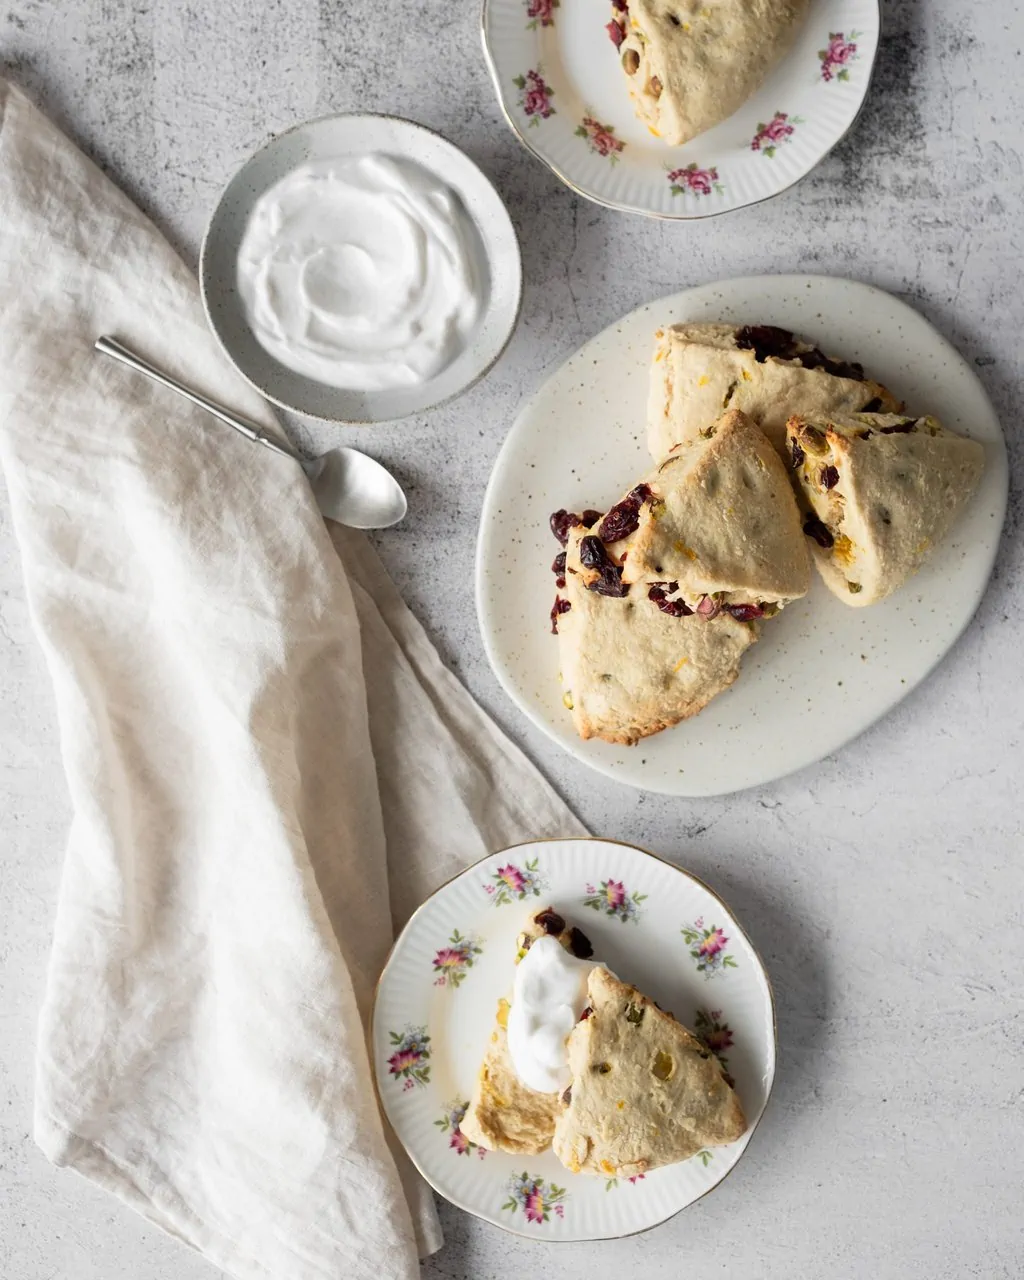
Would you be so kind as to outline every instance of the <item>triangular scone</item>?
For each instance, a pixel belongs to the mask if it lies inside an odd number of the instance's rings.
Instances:
[[[737,326],[715,323],[676,324],[656,331],[648,403],[648,445],[655,462],[664,459],[676,444],[699,437],[728,408],[742,410],[755,420],[781,455],[785,452],[785,421],[794,414],[813,418],[860,412],[899,412],[903,405],[883,386],[865,378],[862,366],[828,356],[786,330],[770,326]]]
[[[558,1093],[538,1093],[520,1082],[512,1062],[507,1043],[508,999],[499,999],[496,1021],[468,1108],[459,1126],[462,1134],[482,1147],[520,1154],[538,1154],[550,1146],[560,1105]],[[552,935],[574,955],[584,960],[593,953],[589,941],[579,929],[568,926],[564,918],[548,906],[534,914],[517,940],[517,964],[536,937]]]
[[[689,607],[707,614],[723,609],[744,620],[773,614],[787,603],[806,594],[810,579],[810,564],[801,529],[801,518],[785,466],[759,427],[743,413],[730,409],[698,436],[675,447],[667,458],[602,519],[595,529],[623,570],[623,581],[671,584]]]
[[[803,526],[817,566],[827,586],[847,605],[862,607],[883,600],[915,573],[952,525],[978,485],[984,466],[983,446],[943,428],[934,417],[863,414],[845,418],[791,418],[787,428],[792,463],[799,490],[810,513]]]
[[[676,616],[677,602],[664,597],[664,589],[643,584],[616,586],[617,569],[609,563],[606,586],[622,594],[609,595],[585,585],[592,571],[584,568],[580,553],[604,551],[599,538],[578,526],[570,530],[566,550],[566,582],[557,619],[564,700],[581,738],[599,737],[609,742],[630,745],[699,712],[738,677],[741,655],[758,639],[758,622],[743,622],[724,612],[709,621],[700,615]]]
[[[757,90],[768,72],[788,50],[807,11],[809,0],[612,0],[612,22],[607,29],[617,47],[635,111],[655,136],[672,146],[684,143],[730,116]]]
[[[577,1023],[568,1040],[571,1082],[556,1123],[553,1148],[560,1161],[571,1171],[611,1176],[634,1176],[692,1157],[702,1149],[732,1143],[747,1130],[741,1102],[724,1077],[717,1059],[695,1036],[636,989],[614,978],[604,967],[596,967],[588,980],[590,1014]]]

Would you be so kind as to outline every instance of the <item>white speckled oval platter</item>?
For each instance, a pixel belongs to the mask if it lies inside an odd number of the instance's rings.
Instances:
[[[992,571],[1006,509],[1008,474],[1004,437],[993,409],[972,368],[918,312],[882,290],[847,280],[810,276],[763,276],[708,284],[646,304],[599,334],[560,367],[524,405],[499,454],[485,495],[477,552],[477,605],[485,647],[500,682],[525,714],[574,756],[616,780],[653,791],[693,797],[721,794],[767,783],[832,754],[897,705],[949,651],[974,614]],[[739,681],[697,716],[631,748],[578,739],[562,702],[557,645],[548,620],[555,589],[550,564],[558,548],[548,529],[548,515],[557,508],[604,510],[652,465],[646,446],[645,411],[653,332],[658,326],[686,319],[779,325],[814,339],[825,350],[859,362],[918,413],[933,412],[948,426],[986,445],[986,469],[979,489],[951,532],[919,573],[886,601],[866,609],[847,609],[813,574],[810,593],[765,626],[761,640],[745,656]]]
[[[623,211],[674,219],[707,217],[753,204],[786,190],[816,166],[851,128],[867,93],[879,39],[880,19],[877,0],[814,0],[795,44],[755,94],[727,120],[681,147],[666,147],[634,115],[617,51],[605,30],[613,12],[610,0],[484,0],[483,45],[498,98],[508,122],[520,141],[575,191],[599,203]]]
[[[496,1225],[532,1239],[565,1241],[613,1238],[646,1230],[696,1201],[722,1181],[742,1156],[770,1095],[776,1064],[775,1012],[771,988],[758,955],[728,909],[707,886],[671,864],[631,846],[594,838],[527,843],[488,857],[447,884],[420,907],[397,940],[380,980],[373,1014],[372,1049],[378,1091],[388,1119],[423,1176],[452,1203]],[[672,1012],[704,1040],[734,1082],[750,1124],[742,1139],[633,1180],[571,1174],[551,1152],[526,1157],[482,1150],[462,1136],[459,1125],[492,1029],[498,999],[511,993],[517,935],[530,914],[549,904],[590,937],[596,957]]]

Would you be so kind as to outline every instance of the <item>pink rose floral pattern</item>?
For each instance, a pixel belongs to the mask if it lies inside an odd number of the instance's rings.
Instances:
[[[795,131],[795,127],[803,122],[799,116],[790,116],[784,112],[776,112],[769,122],[760,122],[750,145],[751,151],[758,151],[769,158],[773,158],[779,146],[788,143]]]
[[[402,1032],[389,1032],[390,1039],[394,1052],[387,1060],[390,1075],[404,1082],[403,1087],[405,1091],[428,1084],[430,1077],[430,1051],[429,1047],[430,1039],[425,1027],[408,1027]]]
[[[527,30],[534,30],[539,27],[549,27],[554,25],[553,9],[560,7],[560,0],[528,0],[527,7],[527,16],[530,20],[527,24]]]
[[[537,898],[548,884],[539,874],[537,857],[527,861],[522,867],[510,862],[505,866],[499,868],[491,877],[491,881],[483,886],[486,893],[490,895],[495,906],[504,906],[516,901],[523,901],[532,896]]]
[[[732,1030],[722,1019],[722,1010],[698,1009],[695,1014],[694,1027],[695,1035],[716,1057],[722,1069],[723,1077],[731,1087],[735,1087],[735,1081],[728,1069],[728,1059],[725,1053],[735,1044]]]
[[[729,940],[722,929],[714,925],[706,927],[702,916],[696,920],[692,926],[684,925],[681,930],[685,942],[698,970],[708,979],[725,969],[738,967],[735,960],[725,949]]]
[[[566,1189],[551,1183],[546,1183],[544,1179],[531,1177],[526,1172],[509,1180],[508,1187],[509,1197],[502,1206],[502,1210],[514,1213],[521,1209],[527,1221],[539,1225],[548,1221],[552,1212],[559,1218],[564,1217],[565,1203],[568,1197]]]
[[[436,974],[434,986],[449,986],[454,989],[460,985],[472,967],[475,958],[482,954],[483,949],[479,938],[474,935],[462,935],[456,928],[450,937],[448,945],[439,949],[433,958],[433,967]]]
[[[547,119],[557,112],[550,102],[555,92],[545,83],[539,68],[514,78],[513,83],[521,91],[518,104],[526,116],[530,117],[529,127],[537,126],[542,119]]]
[[[630,895],[623,882],[609,879],[601,882],[599,888],[590,883],[586,884],[586,896],[583,900],[583,905],[618,919],[624,923],[631,920],[638,924],[641,913],[641,905],[648,896],[635,891]]]
[[[618,1186],[620,1179],[615,1177],[607,1179],[605,1187],[606,1192]],[[625,1179],[630,1185],[634,1185],[638,1182],[645,1179],[646,1174],[640,1174],[631,1176]]]
[[[707,196],[713,193],[722,194],[725,186],[720,182],[717,168],[713,166],[701,169],[695,161],[687,166],[670,171],[667,176],[671,186],[672,196],[691,194],[698,196]]]
[[[600,123],[588,114],[576,129],[574,134],[587,140],[591,151],[603,157],[607,157],[614,166],[618,161],[619,156],[626,144],[614,136],[614,128]]]
[[[860,33],[856,31],[851,31],[848,40],[842,32],[829,33],[829,43],[826,49],[817,51],[821,66],[820,71],[822,80],[826,82],[844,82],[849,80],[849,64],[858,60],[858,47],[856,41]]]
[[[486,1158],[487,1150],[469,1139],[461,1132],[460,1124],[468,1109],[468,1102],[458,1099],[445,1104],[442,1118],[434,1121],[434,1125],[449,1137],[449,1148],[455,1151],[456,1155],[470,1156],[474,1151],[480,1159]]]

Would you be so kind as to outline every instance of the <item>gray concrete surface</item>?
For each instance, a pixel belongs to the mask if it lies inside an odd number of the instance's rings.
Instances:
[[[448,1246],[424,1268],[428,1280],[625,1277],[924,1277],[934,1280],[1024,1275],[1024,939],[1020,778],[1024,685],[1020,661],[1024,598],[1020,492],[1016,488],[996,576],[973,625],[946,662],[898,711],[837,756],[765,790],[698,804],[662,799],[610,784],[558,752],[513,709],[487,669],[470,595],[474,537],[485,480],[516,406],[548,367],[625,310],[669,290],[737,273],[810,270],[850,275],[889,289],[916,305],[975,364],[1007,428],[1014,467],[1020,458],[1022,157],[1024,11],[1017,2],[966,5],[948,0],[887,0],[883,49],[871,99],[854,131],[808,181],[766,205],[701,224],[673,225],[625,218],[577,199],[520,149],[500,119],[479,53],[476,2],[277,0],[10,0],[0,11],[0,69],[25,86],[156,219],[191,260],[219,184],[248,152],[283,125],[332,110],[383,109],[421,119],[466,149],[499,184],[522,238],[527,282],[522,323],[501,365],[468,396],[420,420],[360,434],[318,429],[309,438],[362,440],[398,471],[411,492],[410,520],[377,540],[385,560],[450,665],[597,832],[658,848],[706,878],[736,907],[766,959],[778,992],[781,1065],[773,1103],[747,1157],[720,1190],[665,1226],[637,1239],[591,1246],[533,1246],[444,1207]],[[30,1141],[33,1038],[68,810],[48,683],[30,630],[4,498],[0,497],[0,1273],[7,1280],[207,1280],[213,1269],[71,1174],[50,1169]]]

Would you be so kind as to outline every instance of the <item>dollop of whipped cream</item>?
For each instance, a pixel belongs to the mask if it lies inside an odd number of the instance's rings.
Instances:
[[[245,230],[237,264],[237,283],[248,322],[260,345],[287,368],[332,386],[366,391],[418,385],[435,376],[460,354],[482,310],[482,251],[476,230],[457,197],[428,171],[408,162],[370,153],[362,157],[314,162],[297,168],[258,199]]]
[[[542,936],[534,941],[517,967],[512,1001],[507,1024],[507,1043],[514,1068],[522,1083],[539,1092],[550,1093],[561,1091],[570,1081],[566,1039],[586,1006],[588,976],[596,964],[573,957],[553,936]]]

